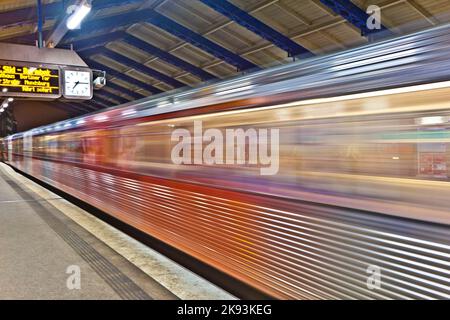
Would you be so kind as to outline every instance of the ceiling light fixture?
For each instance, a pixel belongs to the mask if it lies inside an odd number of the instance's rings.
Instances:
[[[76,8],[75,9],[71,15],[67,20],[66,25],[69,30],[73,30],[79,28],[79,27],[81,23],[86,17],[89,13],[91,11],[92,7],[88,2],[84,2]]]

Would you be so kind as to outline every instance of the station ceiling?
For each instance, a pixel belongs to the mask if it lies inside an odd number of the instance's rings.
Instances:
[[[364,44],[372,39],[372,31],[366,28],[366,9],[370,4],[381,7],[384,34],[401,35],[450,21],[450,1],[446,0],[190,0],[94,0],[92,11],[79,30],[69,31],[57,46],[63,48],[74,48],[91,68],[108,71],[108,85],[95,93],[93,102],[65,104],[74,113],[80,114],[123,103],[178,88],[192,87],[206,81],[215,81],[254,70],[287,63],[313,55],[319,55],[347,49]],[[35,45],[37,37],[37,9],[36,0],[0,0],[0,41],[5,42]],[[44,18],[44,40],[65,16],[64,1],[42,0]]]

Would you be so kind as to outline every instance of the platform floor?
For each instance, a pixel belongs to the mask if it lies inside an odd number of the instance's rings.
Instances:
[[[234,299],[231,295],[140,243],[17,173],[5,164],[0,163],[0,299],[135,299]]]

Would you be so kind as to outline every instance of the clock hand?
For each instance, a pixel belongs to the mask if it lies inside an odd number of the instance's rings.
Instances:
[[[91,84],[88,82],[80,82],[78,80],[73,88],[74,89],[77,85],[82,84]]]
[[[74,86],[73,89],[75,89],[75,87],[81,82],[77,81]]]

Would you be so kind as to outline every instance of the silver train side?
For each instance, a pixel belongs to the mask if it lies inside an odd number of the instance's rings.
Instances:
[[[450,27],[445,26],[411,35],[324,57],[315,58],[187,91],[180,91],[138,101],[8,137],[3,140],[3,157],[7,163],[100,209],[128,224],[276,298],[291,299],[450,299],[450,211],[447,206],[450,193]],[[177,127],[193,131],[194,121],[202,120],[203,129],[262,128],[280,130],[280,167],[277,175],[261,176],[257,165],[175,165],[171,159],[171,134]],[[381,271],[380,286],[370,286],[373,270]]]

